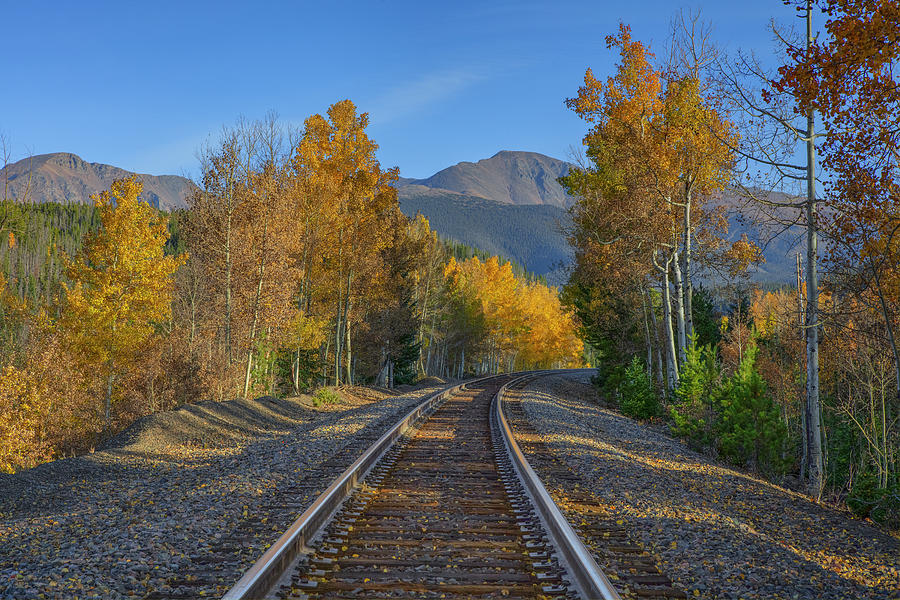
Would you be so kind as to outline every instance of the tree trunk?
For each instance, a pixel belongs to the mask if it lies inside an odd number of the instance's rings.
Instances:
[[[669,393],[673,391],[678,382],[678,368],[676,356],[675,339],[672,322],[671,296],[669,285],[669,275],[671,259],[665,265],[664,275],[662,283],[663,323],[666,340],[667,376],[667,385]]]
[[[678,359],[679,365],[685,363],[687,342],[685,331],[685,318],[684,289],[679,262],[678,253],[674,252],[671,260],[672,268],[672,276],[674,288],[674,306],[677,326],[678,344]]]
[[[225,245],[226,277],[225,304],[225,336],[226,356],[227,366],[231,366],[233,360],[231,339],[232,335],[231,327],[232,325],[232,271],[231,248],[231,213],[230,210],[226,220]]]
[[[351,333],[350,326],[351,295],[350,293],[352,281],[352,269],[348,269],[347,280],[347,287],[343,320],[344,324],[344,331],[346,362],[346,371],[345,382],[351,385],[353,384],[352,375]]]
[[[647,313],[647,302],[645,296],[645,291],[643,285],[639,287],[642,303],[642,311],[647,357],[646,361],[647,365],[647,374],[652,373],[653,365],[653,355],[651,338],[650,333],[649,317]]]
[[[656,380],[660,390],[665,386],[665,380],[663,370],[663,347],[659,333],[659,326],[657,317],[649,289],[647,291],[650,316],[652,321],[654,338],[656,343]],[[594,361],[592,357],[592,365]]]
[[[418,335],[417,335],[419,346],[417,365],[417,374],[426,375],[426,366],[424,360],[424,339],[425,325],[427,318],[427,314],[430,286],[431,275],[429,269],[424,292],[424,296],[421,302],[421,315],[419,325]]]
[[[819,330],[817,264],[817,215],[815,181],[815,154],[814,133],[815,121],[813,112],[810,108],[807,112],[807,140],[806,145],[807,165],[807,294],[806,329],[807,374],[807,405],[806,409],[809,468],[808,490],[810,495],[816,498],[820,498],[824,485],[824,466],[819,393],[819,373],[818,334]],[[807,0],[807,13],[806,17],[807,33],[806,47],[808,52],[813,40],[811,20],[812,8],[812,0]]]
[[[458,378],[461,380],[465,372],[465,347],[463,347],[461,353],[461,358],[460,363],[459,374]]]
[[[108,431],[110,427],[111,401],[114,381],[114,364],[113,360],[109,360],[107,364],[107,382],[104,403],[104,430]]]
[[[295,394],[299,394],[299,382],[300,360],[300,347],[298,346],[294,354],[292,365],[292,383],[293,389]]]
[[[798,306],[799,341],[805,337],[804,324],[803,294],[802,289],[801,260],[799,251],[796,256],[797,299]],[[806,409],[804,405],[801,418],[802,452],[800,474],[800,480],[805,481],[807,477],[808,465],[808,451],[809,447],[807,441],[807,422]],[[802,359],[799,367],[803,367]]]
[[[693,183],[688,181],[685,185],[684,232],[684,246],[683,251],[684,273],[684,303],[685,333],[688,340],[693,334],[692,297],[692,245],[691,216]]]
[[[334,385],[340,385],[341,368],[341,354],[342,332],[342,306],[343,302],[342,287],[339,291],[336,315],[334,360]]]
[[[257,276],[258,278],[254,301],[253,318],[251,325],[248,347],[243,395],[246,399],[249,389],[250,378],[256,333],[258,326],[260,308],[265,272],[265,266],[266,248],[268,228],[268,208],[264,217],[263,231],[261,243],[259,267]]]
[[[351,336],[350,323],[346,315],[344,322],[346,355],[345,364],[346,371],[345,376],[345,382],[349,385],[353,385],[352,361],[351,342]],[[350,302],[348,297],[347,304],[347,312],[349,312],[350,306]]]
[[[327,385],[328,368],[327,364],[327,360],[330,347],[331,338],[327,335],[326,340],[324,347],[324,351],[321,357],[322,359],[321,363],[322,367],[321,376],[321,388]]]

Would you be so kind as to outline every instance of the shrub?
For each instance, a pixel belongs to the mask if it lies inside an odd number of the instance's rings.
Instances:
[[[311,389],[321,377],[322,371],[322,365],[318,349],[299,349],[287,350],[283,349],[278,352],[275,368],[277,380],[281,382],[282,391],[286,394],[296,394]]]
[[[713,433],[712,426],[717,419],[715,403],[713,397],[719,386],[720,372],[716,359],[715,351],[710,346],[698,346],[694,335],[687,349],[685,360],[679,372],[679,382],[674,391],[674,396],[670,412],[673,433],[701,446],[710,445],[713,441]]]
[[[599,396],[612,405],[616,405],[617,401],[616,397],[622,384],[625,380],[626,366],[612,362],[608,360],[601,360],[596,369],[596,375],[592,378],[592,382],[597,388]]]
[[[47,415],[47,409],[37,392],[37,381],[27,373],[9,365],[0,374],[0,471],[10,473],[23,468],[29,468],[51,459],[53,455],[52,444],[45,434],[43,423]]]
[[[848,506],[854,514],[861,518],[870,518],[875,521],[885,524],[893,528],[900,528],[900,484],[896,483],[885,488],[880,487],[877,476],[871,472],[866,472],[857,478],[846,501]]]
[[[313,396],[313,402],[314,406],[320,406],[324,404],[335,404],[340,402],[341,397],[333,388],[327,387],[317,389]]]
[[[720,419],[716,427],[719,439],[719,450],[721,454],[737,465],[753,464],[761,470],[784,471],[787,462],[782,457],[787,439],[787,432],[778,408],[768,394],[765,383],[755,367],[757,347],[749,347],[733,376],[726,381],[716,395],[720,411]]]
[[[634,418],[647,420],[658,415],[660,411],[660,405],[649,375],[646,370],[643,362],[635,355],[625,372],[622,381],[619,386],[620,409],[623,414]]]
[[[30,323],[30,335],[25,352],[25,366],[20,368],[9,364],[0,371],[0,471],[9,472],[32,467],[60,456],[87,449],[96,443],[100,429],[98,403],[88,392],[87,382],[76,366],[74,358],[60,342],[60,338],[49,324],[42,311]]]

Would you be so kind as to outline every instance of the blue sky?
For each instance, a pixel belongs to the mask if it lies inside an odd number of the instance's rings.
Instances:
[[[631,25],[635,37],[660,49],[667,38],[670,20],[679,8],[702,10],[703,17],[713,23],[715,39],[728,50],[751,49],[765,56],[773,45],[767,26],[772,16],[783,22],[796,20],[780,0],[673,2],[664,0],[519,2],[492,1],[244,2],[9,2],[3,0],[0,48],[4,60],[0,90],[0,129],[11,142],[14,158],[57,151],[75,152],[85,159],[152,174],[196,174],[196,151],[210,135],[242,115],[255,119],[274,109],[286,121],[296,123],[346,97],[371,114],[370,135],[380,144],[379,157],[384,166],[399,166],[404,177],[425,177],[458,161],[486,158],[503,149],[533,151],[565,159],[584,134],[586,126],[564,107],[564,99],[575,94],[587,66],[603,77],[613,69],[616,57],[605,48],[604,39],[621,21]]]

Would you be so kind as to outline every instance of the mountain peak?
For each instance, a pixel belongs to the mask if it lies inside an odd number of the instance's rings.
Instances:
[[[570,165],[563,161],[535,152],[501,150],[491,157],[477,162],[462,162],[442,170],[427,179],[404,180],[401,185],[416,185],[474,196],[507,204],[524,205],[538,204],[566,207],[571,205],[572,200],[556,180],[569,172]]]
[[[91,195],[110,188],[113,181],[134,174],[129,171],[111,165],[87,162],[75,153],[59,152],[39,155],[23,159],[0,170],[0,178],[9,182],[9,196],[15,200],[24,200],[24,194],[28,193],[28,200],[34,202],[89,203]],[[186,207],[186,200],[193,187],[193,183],[182,177],[171,175],[158,176],[138,174],[138,178],[144,185],[142,196],[144,200],[164,210]]]

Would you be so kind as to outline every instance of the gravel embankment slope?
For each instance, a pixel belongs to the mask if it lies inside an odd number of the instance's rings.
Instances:
[[[115,440],[118,446],[81,457],[57,461],[17,474],[0,477],[0,598],[118,598],[160,595],[189,597],[220,596],[343,469],[351,463],[365,447],[436,387],[389,397],[373,392],[347,399],[341,404],[314,409],[297,400],[264,399],[195,405],[149,417]]]
[[[682,443],[599,406],[587,375],[540,378],[529,384],[521,397],[525,413],[546,443],[572,466],[616,518],[625,520],[635,540],[657,558],[660,569],[694,597],[717,599],[900,599],[900,541],[873,526],[841,512],[814,503],[800,495],[718,463],[685,447]]]

